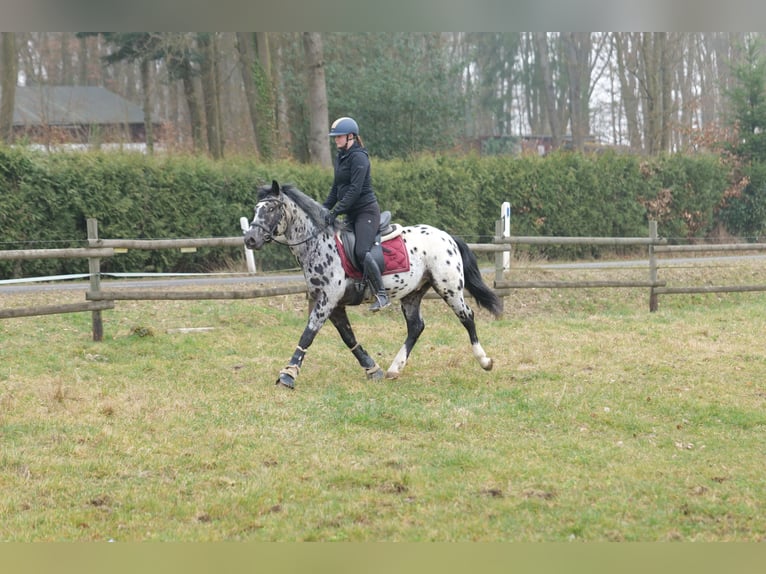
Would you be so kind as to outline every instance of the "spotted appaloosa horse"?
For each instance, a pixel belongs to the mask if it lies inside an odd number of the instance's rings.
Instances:
[[[274,180],[271,186],[260,187],[252,221],[244,236],[245,246],[256,250],[272,240],[289,246],[302,268],[312,304],[307,325],[287,366],[280,371],[277,383],[293,389],[305,356],[316,335],[328,318],[336,328],[342,339],[365,370],[369,379],[380,379],[384,377],[383,371],[357,341],[347,317],[346,306],[359,303],[354,280],[347,276],[335,240],[338,224],[331,228],[324,224],[325,208],[293,186],[281,186]],[[498,317],[502,314],[502,301],[483,281],[475,257],[465,242],[427,224],[402,228],[402,236],[409,259],[409,270],[385,275],[383,282],[390,298],[399,301],[407,324],[407,338],[385,374],[389,378],[397,378],[405,366],[409,356],[425,325],[420,310],[421,299],[432,287],[452,309],[468,332],[473,353],[483,369],[491,370],[494,362],[486,354],[477,337],[473,312],[464,299],[463,288],[467,288],[480,305]]]

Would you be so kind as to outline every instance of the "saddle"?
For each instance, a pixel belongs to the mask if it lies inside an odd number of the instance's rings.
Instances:
[[[374,244],[370,252],[384,275],[409,270],[409,259],[401,237],[402,226],[397,224],[391,224],[391,211],[383,211],[381,215],[380,223]],[[353,229],[346,227],[335,234],[336,242],[346,274],[350,277],[360,280],[363,276],[362,270],[364,264],[356,260],[354,250],[356,239]]]

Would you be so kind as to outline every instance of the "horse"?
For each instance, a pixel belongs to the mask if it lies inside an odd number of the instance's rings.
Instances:
[[[271,241],[287,245],[302,268],[307,287],[310,304],[308,322],[286,367],[281,370],[275,384],[293,389],[308,349],[322,326],[329,319],[370,380],[398,378],[425,326],[420,307],[422,299],[432,287],[453,311],[467,331],[474,356],[484,370],[491,371],[494,362],[485,352],[478,339],[473,312],[464,299],[464,287],[480,305],[499,318],[504,310],[502,300],[484,283],[475,257],[466,243],[442,230],[423,224],[401,227],[401,236],[409,261],[409,269],[391,273],[384,271],[383,282],[390,299],[399,302],[407,324],[407,337],[386,373],[358,342],[348,319],[346,307],[373,299],[368,291],[361,301],[358,292],[359,283],[347,274],[336,237],[343,224],[337,220],[330,225],[325,222],[326,208],[293,185],[288,184],[281,186],[275,179],[270,186],[259,187],[253,218],[243,237],[246,248],[258,250]]]

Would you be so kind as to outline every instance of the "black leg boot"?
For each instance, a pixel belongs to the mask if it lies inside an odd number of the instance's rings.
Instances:
[[[369,310],[375,312],[387,307],[390,305],[390,300],[383,286],[381,271],[369,251],[365,256],[364,263],[364,274],[369,283],[377,300],[370,306]]]

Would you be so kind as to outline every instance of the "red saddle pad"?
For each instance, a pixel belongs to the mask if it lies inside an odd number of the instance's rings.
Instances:
[[[400,235],[380,244],[383,250],[385,265],[384,275],[409,271],[410,267],[409,257],[402,236]],[[340,239],[336,234],[336,245],[345,271],[348,276],[355,279],[362,279],[363,273],[355,267],[347,257]]]

